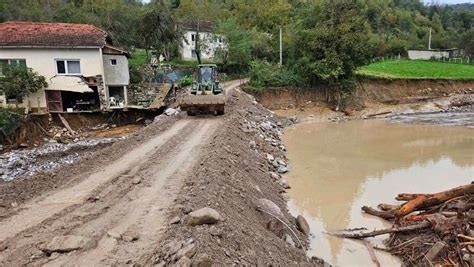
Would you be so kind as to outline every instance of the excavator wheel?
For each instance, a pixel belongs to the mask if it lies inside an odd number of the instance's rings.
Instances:
[[[219,115],[224,115],[225,111],[223,106],[222,108],[221,108],[216,111],[216,115],[221,116]]]

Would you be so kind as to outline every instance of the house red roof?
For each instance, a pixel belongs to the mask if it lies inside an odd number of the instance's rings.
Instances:
[[[101,47],[108,43],[108,34],[104,31],[95,26],[87,24],[54,23],[32,22],[19,22],[9,21],[7,22],[0,23],[0,46],[8,46],[12,47],[21,46],[30,46],[39,47],[43,46],[52,47],[77,47],[90,46]]]

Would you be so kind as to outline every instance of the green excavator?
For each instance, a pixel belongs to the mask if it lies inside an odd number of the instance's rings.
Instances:
[[[193,83],[188,95],[185,96],[180,102],[180,106],[183,111],[186,111],[189,116],[195,115],[198,113],[207,113],[211,112],[217,115],[223,115],[225,111],[225,101],[226,103],[224,85],[217,79],[217,66],[214,64],[202,64],[197,66],[197,79]]]

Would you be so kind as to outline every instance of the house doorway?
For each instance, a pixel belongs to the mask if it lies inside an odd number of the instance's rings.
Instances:
[[[125,106],[126,104],[126,100],[125,87],[123,86],[108,86],[109,103],[109,107],[112,108],[121,108]]]
[[[91,111],[95,111],[100,110],[99,98],[98,91],[96,86],[92,86],[91,88],[93,92],[75,92],[71,91],[51,90],[47,90],[46,93],[47,107],[49,112],[72,112]]]

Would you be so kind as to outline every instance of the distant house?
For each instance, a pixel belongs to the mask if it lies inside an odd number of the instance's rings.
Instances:
[[[47,88],[39,91],[23,99],[21,104],[33,112],[76,112],[105,110],[125,107],[127,103],[127,87],[129,83],[128,56],[127,52],[113,46],[111,40],[106,32],[92,25],[84,24],[23,22],[5,22],[0,24],[0,66],[7,64],[24,64],[45,77],[48,84]],[[15,97],[2,95],[0,99],[2,108],[12,104]]]
[[[456,49],[429,49],[431,50],[425,49],[427,50],[408,50],[408,58],[414,60],[426,60],[435,59],[448,58],[452,58],[459,57],[460,53],[460,50]]]
[[[196,52],[195,41],[196,35],[199,30],[199,35],[202,46],[201,47],[201,59],[213,59],[216,50],[224,46],[223,36],[216,34],[212,33],[213,23],[206,21],[201,21],[199,24],[190,22],[184,23],[185,34],[184,38],[180,52],[182,59],[187,60],[192,60],[197,58]]]

